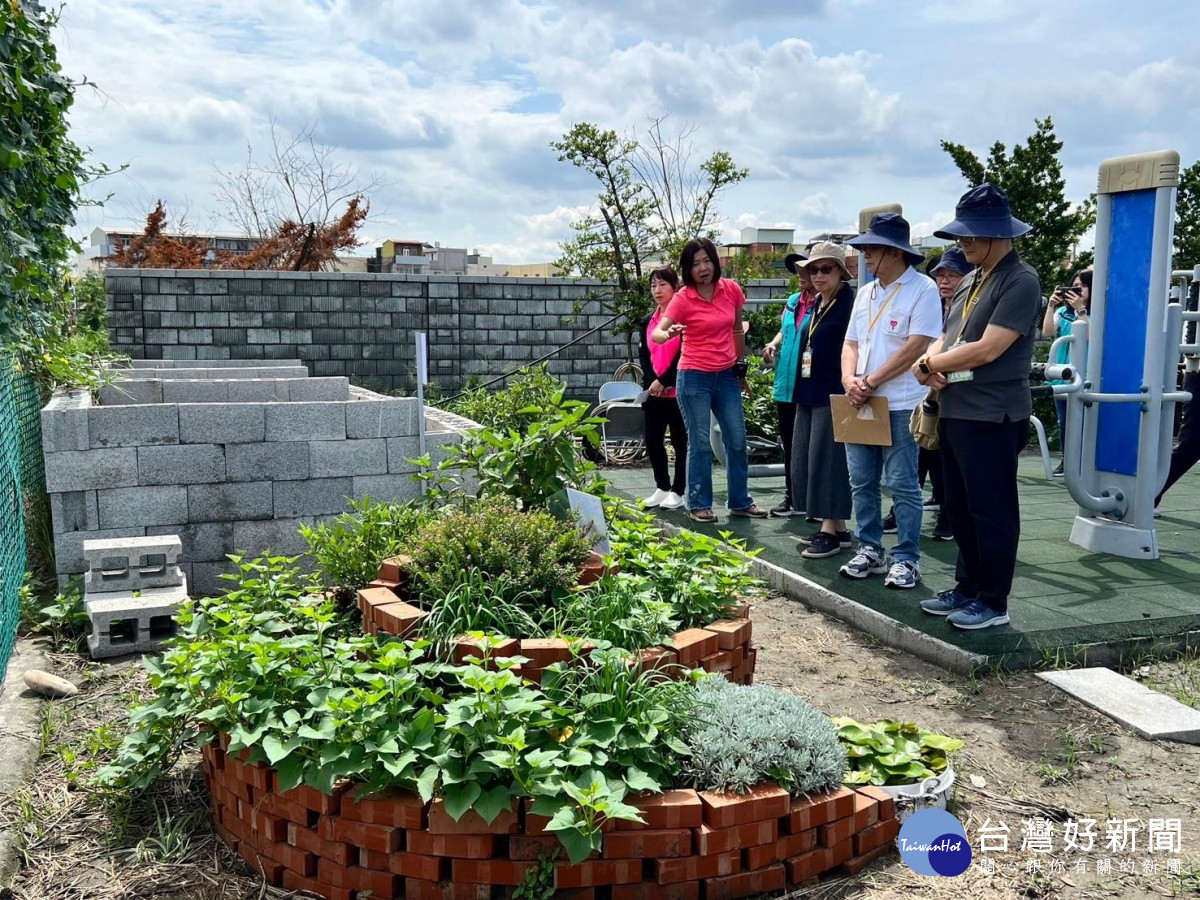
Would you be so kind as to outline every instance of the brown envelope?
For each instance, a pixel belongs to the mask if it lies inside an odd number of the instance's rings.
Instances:
[[[888,446],[892,445],[888,403],[885,397],[871,397],[862,409],[855,409],[845,395],[831,395],[830,400],[835,440],[842,443],[867,445]]]

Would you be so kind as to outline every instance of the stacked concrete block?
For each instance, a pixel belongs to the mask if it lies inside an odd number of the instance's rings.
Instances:
[[[121,370],[113,393],[102,392],[98,404],[85,392],[57,392],[42,412],[43,442],[60,584],[87,571],[83,542],[179,534],[183,549],[182,571],[196,596],[215,596],[228,586],[220,576],[234,571],[229,554],[304,554],[299,528],[344,512],[350,497],[400,502],[415,497],[419,489],[411,477],[416,467],[410,460],[419,455],[417,400],[381,396],[348,383],[347,378],[278,378],[277,373],[290,367],[284,365],[214,366],[201,378],[188,366]],[[436,464],[474,423],[437,413],[426,420],[427,450]],[[127,399],[124,393],[152,383],[165,393],[107,406],[104,399]],[[195,402],[168,402],[171,389],[196,386]],[[230,378],[240,368],[258,377]],[[150,379],[149,372],[187,376]]]
[[[176,633],[175,614],[188,596],[186,578],[178,563],[183,546],[178,535],[83,540],[82,552],[87,569],[84,576],[84,605],[92,627],[87,643],[92,656],[97,659],[156,650],[162,642]]]

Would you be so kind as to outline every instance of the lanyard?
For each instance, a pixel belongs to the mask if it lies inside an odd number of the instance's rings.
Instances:
[[[869,336],[880,319],[896,295],[900,290],[902,286],[899,281],[885,299],[882,305],[876,313],[872,316],[870,311],[871,307],[872,297],[868,297],[868,318],[867,335]],[[873,289],[872,294],[876,293]]]
[[[982,275],[974,285],[964,305],[959,331],[954,343],[959,343],[962,339],[970,317],[977,303],[982,287],[991,272]]]
[[[827,305],[822,305],[819,310],[815,306],[810,312],[809,327],[805,333],[804,338],[803,345],[811,349],[810,345],[813,333],[819,325],[836,304],[837,300],[836,294]]]

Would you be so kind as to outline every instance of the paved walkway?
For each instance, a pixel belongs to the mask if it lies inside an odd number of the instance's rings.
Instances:
[[[1010,607],[1011,625],[972,633],[956,631],[944,619],[923,614],[916,602],[952,585],[956,545],[932,541],[933,513],[926,514],[922,552],[923,586],[909,592],[883,588],[881,577],[858,582],[840,576],[837,569],[850,557],[850,550],[823,560],[801,559],[797,539],[816,527],[800,518],[761,520],[729,519],[723,514],[720,528],[746,540],[751,548],[762,548],[760,558],[799,578],[769,571],[773,581],[791,595],[877,634],[883,641],[960,670],[983,663],[1016,669],[1071,661],[1102,666],[1157,640],[1176,641],[1190,633],[1193,642],[1200,641],[1200,469],[1177,482],[1162,504],[1163,517],[1157,521],[1161,559],[1154,561],[1132,560],[1087,552],[1068,541],[1075,508],[1061,480],[1046,481],[1040,459],[1027,453],[1020,463],[1022,535]],[[617,493],[633,498],[648,494],[654,489],[650,469],[622,468],[605,471]],[[751,490],[758,504],[770,508],[782,498],[783,477],[751,479]],[[682,510],[659,513],[667,523],[700,529]],[[724,471],[716,469],[717,513],[724,513]]]

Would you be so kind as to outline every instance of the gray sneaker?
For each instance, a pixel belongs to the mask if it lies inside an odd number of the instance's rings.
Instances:
[[[957,611],[964,609],[975,602],[974,598],[967,597],[956,588],[951,588],[940,592],[933,598],[922,601],[920,605],[923,611],[932,615],[947,616]]]
[[[998,611],[979,601],[974,601],[966,607],[948,616],[947,621],[953,626],[961,630],[980,630],[985,628],[1009,624],[1010,619],[1007,613]]]
[[[889,570],[881,551],[868,545],[861,545],[851,560],[838,569],[843,576],[858,579],[862,579],[875,574],[883,574]]]
[[[904,560],[894,560],[884,580],[884,587],[900,589],[912,589],[922,580],[918,562]]]

